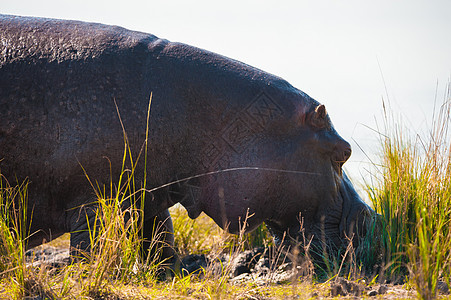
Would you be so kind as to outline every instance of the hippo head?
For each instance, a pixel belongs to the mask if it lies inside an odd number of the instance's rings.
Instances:
[[[287,115],[272,119],[262,131],[249,138],[241,137],[251,145],[241,152],[231,151],[226,155],[229,168],[217,168],[223,171],[215,172],[195,185],[202,187],[199,198],[193,203],[189,201],[182,201],[191,217],[196,217],[202,210],[221,227],[236,234],[244,225],[247,231],[254,230],[260,223],[265,222],[278,242],[284,235],[298,240],[302,221],[304,234],[317,241],[340,246],[346,237],[351,237],[357,231],[362,233],[364,218],[371,210],[356,193],[351,183],[341,168],[351,155],[351,148],[348,142],[341,138],[332,125],[325,107],[308,97],[308,101],[295,103],[295,108]]]

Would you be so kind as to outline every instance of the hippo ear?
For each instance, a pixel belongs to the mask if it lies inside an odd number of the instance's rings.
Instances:
[[[318,105],[315,109],[316,115],[319,117],[317,118],[325,119],[325,118],[327,114],[327,112],[325,107],[322,103],[321,105]]]
[[[310,125],[314,127],[322,129],[328,127],[328,123],[327,112],[325,106],[321,104],[320,106],[319,104],[311,114],[310,121]]]

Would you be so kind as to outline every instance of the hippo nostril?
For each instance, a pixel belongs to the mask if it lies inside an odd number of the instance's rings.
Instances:
[[[350,157],[352,152],[350,148],[349,149],[345,149],[343,153],[343,163],[347,161]]]
[[[336,152],[336,154],[334,156],[334,161],[342,163],[345,163],[350,157],[352,152],[351,149],[348,148],[341,151]]]
[[[346,142],[343,143],[338,145],[337,144],[335,150],[335,154],[333,157],[333,162],[336,169],[340,172],[343,165],[350,157],[352,152],[351,149],[350,145]]]

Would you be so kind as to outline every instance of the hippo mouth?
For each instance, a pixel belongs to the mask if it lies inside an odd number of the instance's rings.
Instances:
[[[333,168],[337,173],[340,177],[341,176],[343,175],[343,170],[342,168],[345,162],[346,161],[341,161],[331,160],[332,166]]]

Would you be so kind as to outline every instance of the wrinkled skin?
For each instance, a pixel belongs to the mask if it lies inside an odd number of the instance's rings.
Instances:
[[[118,178],[121,170],[124,144],[122,123],[135,158],[142,149],[145,141],[148,102],[152,94],[147,165],[147,187],[149,191],[145,206],[146,236],[151,237],[149,227],[155,217],[164,223],[169,232],[173,228],[166,209],[179,202],[186,208],[192,219],[204,211],[221,227],[237,234],[248,214],[246,231],[251,231],[265,221],[278,239],[285,230],[292,236],[298,235],[300,213],[306,233],[336,244],[359,228],[370,210],[360,199],[340,167],[351,155],[350,145],[334,130],[325,107],[282,79],[234,60],[183,44],[169,42],[148,34],[130,31],[122,28],[81,22],[0,16],[0,170],[13,183],[29,177],[29,206],[33,208],[32,236],[29,240],[30,248],[65,233],[87,228],[84,213],[90,214],[89,206],[80,210],[80,206],[95,202],[95,194],[81,167],[85,169],[90,179],[108,187],[111,178]],[[72,233],[71,246],[89,249],[86,233]],[[141,156],[135,174],[138,183],[144,171],[144,160]],[[179,180],[202,174],[189,180]],[[172,234],[166,239],[172,243]]]

